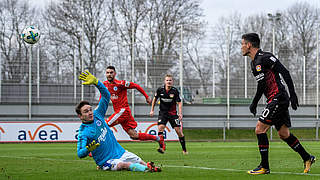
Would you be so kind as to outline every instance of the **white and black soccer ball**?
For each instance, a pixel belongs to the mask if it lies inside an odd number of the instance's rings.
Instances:
[[[34,44],[38,42],[40,38],[40,33],[38,29],[33,26],[29,26],[27,27],[23,30],[23,31],[21,35],[21,37],[26,43],[30,44]]]

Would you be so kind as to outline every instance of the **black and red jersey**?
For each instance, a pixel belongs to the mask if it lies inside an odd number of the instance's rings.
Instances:
[[[136,89],[145,96],[146,100],[149,97],[141,86],[132,82],[121,80],[114,79],[112,83],[111,83],[108,81],[104,81],[103,83],[107,88],[109,91],[111,95],[111,99],[115,113],[116,111],[120,111],[121,108],[128,108],[129,110],[129,106],[127,98],[127,89]]]
[[[262,93],[266,96],[267,100],[267,102],[269,102],[277,95],[286,91],[283,83],[281,79],[280,74],[282,75],[284,74],[285,81],[290,80],[292,83],[292,80],[288,71],[273,54],[268,52],[264,52],[260,49],[256,54],[253,61],[251,61],[251,68],[252,72],[255,77],[258,84],[257,94],[261,94],[262,96]],[[290,77],[288,80],[288,76]],[[260,99],[261,95],[259,98]]]
[[[164,113],[168,113],[170,115],[176,115],[177,113],[176,107],[177,103],[177,102],[181,102],[179,91],[174,87],[170,87],[172,88],[168,91],[166,91],[165,86],[158,88],[154,96],[156,99],[160,98],[160,112]]]

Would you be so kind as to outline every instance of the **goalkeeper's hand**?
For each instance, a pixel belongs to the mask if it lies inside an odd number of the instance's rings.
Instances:
[[[97,85],[98,83],[98,79],[87,70],[84,72],[82,72],[79,76],[79,80],[81,80],[86,81],[81,84],[85,85],[89,85],[93,84]]]
[[[95,142],[95,140],[93,140],[90,144],[85,147],[88,149],[89,153],[90,152],[94,150],[99,146],[100,146],[100,144]]]

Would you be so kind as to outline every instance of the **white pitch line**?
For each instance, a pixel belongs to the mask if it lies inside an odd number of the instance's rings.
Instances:
[[[236,146],[238,145],[232,146],[213,146],[215,145],[209,147],[216,148],[255,148],[259,147],[257,145],[249,146],[240,146],[242,145]],[[289,147],[286,145],[283,146],[279,145],[270,145],[269,148],[280,149],[286,149]],[[320,149],[320,147],[312,147],[312,149]],[[202,147],[203,146],[198,146],[198,147]],[[197,148],[197,147],[196,145],[195,148]]]
[[[166,167],[181,168],[185,168],[196,169],[211,170],[224,171],[241,172],[245,172],[245,174],[247,170],[233,169],[214,168],[204,167],[187,166],[181,166],[169,165],[165,165],[162,167]],[[277,172],[271,171],[271,174],[282,174],[295,175],[312,176],[320,176],[320,174],[316,174],[302,173],[285,172]]]
[[[166,165],[165,165],[163,165],[163,167],[180,168],[198,169],[207,170],[225,171],[238,172],[242,172],[246,173],[247,170],[233,169],[215,168],[205,167],[187,166]],[[33,159],[42,160],[55,161],[74,162],[92,162],[92,160],[67,160],[61,159],[47,158],[43,158],[39,157],[39,158],[32,157],[28,157],[10,156],[0,156],[0,158],[7,158],[26,159]],[[294,175],[313,176],[320,176],[320,174],[308,174],[302,173],[284,172],[277,172],[271,171],[271,174],[283,174]]]
[[[0,158],[8,158],[23,159],[34,159],[41,160],[56,161],[71,162],[91,162],[89,161],[95,162],[91,160],[72,160],[58,159],[50,158],[34,157],[27,157],[11,156],[0,156]]]

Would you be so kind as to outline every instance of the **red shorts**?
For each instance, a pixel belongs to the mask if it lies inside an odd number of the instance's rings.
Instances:
[[[106,120],[107,124],[111,127],[117,125],[117,124],[121,124],[122,128],[127,132],[130,128],[135,129],[137,127],[137,123],[134,119],[129,108],[121,108],[121,109],[117,111],[113,114]]]

